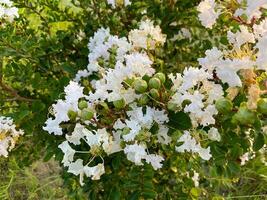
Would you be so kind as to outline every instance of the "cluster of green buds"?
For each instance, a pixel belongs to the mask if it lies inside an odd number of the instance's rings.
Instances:
[[[71,121],[75,121],[77,118],[78,117],[83,121],[87,121],[92,119],[94,116],[94,111],[90,108],[88,107],[88,103],[84,100],[80,100],[78,104],[78,108],[80,109],[80,112],[78,112],[71,110],[68,111],[68,116]]]
[[[137,94],[141,94],[141,96],[138,101],[139,104],[142,105],[147,105],[152,99],[152,101],[161,102],[165,102],[168,100],[168,96],[169,96],[164,85],[166,81],[166,75],[160,72],[158,73],[157,73],[152,77],[137,78],[133,81],[132,86]]]

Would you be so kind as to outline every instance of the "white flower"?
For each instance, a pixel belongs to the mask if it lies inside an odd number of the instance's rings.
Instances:
[[[261,37],[265,36],[267,33],[267,19],[265,19],[261,21],[260,24],[254,24],[253,27],[253,31],[256,38],[259,39]]]
[[[266,54],[267,46],[267,35],[263,35],[265,36],[260,38],[259,37],[258,42],[255,48],[259,49],[258,50],[258,53],[256,54],[257,58],[256,60],[257,68],[263,70],[267,70],[267,58]]]
[[[76,145],[80,145],[81,144],[80,140],[84,137],[83,130],[85,127],[79,123],[77,123],[74,129],[74,130],[71,135],[66,135],[66,137],[67,141]]]
[[[92,180],[99,180],[102,174],[103,175],[105,173],[105,169],[103,164],[101,163],[99,163],[99,164],[93,167],[91,167],[85,166],[83,170],[87,177],[91,177]]]
[[[10,22],[12,22],[14,19],[19,17],[18,10],[18,8],[12,6],[13,4],[13,2],[9,0],[1,0],[0,3],[0,19],[2,18]]]
[[[84,183],[83,181],[84,179],[84,175],[91,178],[93,180],[99,180],[100,178],[105,172],[104,164],[100,163],[98,165],[91,167],[90,167],[86,165],[84,167],[83,162],[83,160],[81,159],[77,159],[75,162],[71,163],[68,167],[68,172],[73,174],[77,176],[78,174],[80,177],[80,183],[83,187]]]
[[[163,111],[157,110],[153,108],[146,106],[146,111],[145,115],[143,112],[143,108],[141,107],[132,106],[132,110],[131,111],[127,111],[127,115],[130,119],[125,120],[126,127],[130,128],[130,132],[127,134],[122,136],[125,141],[133,141],[138,134],[141,129],[150,129],[152,126],[154,121],[161,125],[169,121],[167,114]],[[123,127],[122,123],[118,121],[116,125],[116,127]]]
[[[147,154],[144,147],[140,145],[136,144],[132,144],[134,145],[126,145],[125,149],[124,147],[124,152],[127,156],[127,159],[131,161],[132,162],[133,162],[137,165],[143,165],[142,160],[142,159],[146,159],[147,155]]]
[[[208,70],[209,72],[213,72],[214,69],[217,64],[220,60],[222,58],[223,54],[218,48],[214,47],[211,49],[206,51],[205,53],[206,57],[204,58],[199,58],[198,61],[199,63],[203,68]]]
[[[154,154],[148,154],[145,159],[146,159],[146,161],[147,163],[152,165],[152,167],[156,170],[162,168],[162,165],[164,165],[160,162],[164,161],[164,158],[161,156]]]
[[[186,68],[183,73],[183,81],[182,85],[181,85],[179,90],[181,91],[185,91],[195,86],[202,81],[213,78],[212,77],[212,75],[204,70],[203,68],[199,69],[191,67],[187,68]]]
[[[8,157],[8,152],[12,150],[15,146],[18,137],[24,134],[24,131],[22,130],[16,130],[16,127],[12,119],[8,117],[0,116],[0,156]]]
[[[210,140],[219,141],[221,140],[221,137],[219,132],[217,128],[212,127],[208,132],[208,136]]]
[[[229,59],[222,60],[217,64],[216,69],[217,76],[221,79],[223,83],[229,83],[227,84],[231,87],[235,87],[236,86],[241,87],[242,85],[242,83],[239,76],[238,76],[237,72],[242,69],[253,69],[253,66],[256,64],[248,57],[244,57],[240,59],[236,58],[231,60]]]
[[[248,43],[255,43],[255,38],[253,33],[250,33],[247,27],[243,25],[239,25],[240,31],[238,31],[235,33],[228,31],[227,35],[229,42],[233,44],[235,49],[236,48],[239,49],[243,44]]]
[[[245,9],[241,8],[237,9],[234,15],[236,16],[240,16],[245,15],[248,17],[248,21],[253,20],[251,19],[255,18],[257,19],[261,17],[262,13],[260,10],[262,8],[267,8],[267,4],[266,0],[247,0],[247,5]]]
[[[7,138],[0,140],[0,156],[8,157],[8,153],[9,145],[10,142],[8,138]]]
[[[118,0],[107,0],[108,4],[109,4],[114,8],[116,8],[116,1]],[[126,6],[131,5],[131,1],[129,0],[124,0],[124,6]]]
[[[63,142],[58,146],[62,151],[64,154],[64,156],[62,162],[64,166],[69,166],[72,162],[74,158],[74,155],[76,151],[73,149],[72,148],[69,144],[68,141],[65,141]]]
[[[207,28],[212,28],[212,27],[216,22],[216,21],[220,14],[220,11],[218,10],[216,10],[217,4],[216,5],[215,0],[204,0],[198,5],[197,10],[200,12],[198,16],[203,26],[205,26]]]
[[[166,40],[166,36],[164,34],[163,35],[159,26],[154,26],[152,21],[148,20],[145,21],[142,21],[138,29],[131,30],[128,37],[130,42],[133,44],[133,47],[138,48],[142,48],[147,49],[147,48],[151,49],[155,49],[156,45],[158,44],[162,45],[164,44]]]
[[[193,137],[191,137],[190,133],[188,131],[184,131],[184,135],[181,136],[177,142],[183,142],[183,144],[177,147],[176,145],[176,151],[178,152],[182,152],[182,153],[186,151],[189,152],[198,153],[201,158],[205,160],[209,160],[212,156],[210,153],[210,147],[209,147],[206,149],[201,147],[196,141]]]
[[[160,126],[157,134],[158,142],[164,144],[169,144],[171,141],[171,137],[167,134],[169,130],[166,126]]]
[[[83,92],[83,87],[82,87],[76,82],[71,81],[68,86],[66,86],[64,91],[66,92],[65,100],[58,100],[57,103],[52,105],[53,115],[54,113],[54,119],[50,118],[46,121],[46,125],[42,128],[47,131],[51,134],[59,135],[63,135],[61,126],[60,128],[60,123],[64,122],[69,121],[69,119],[68,114],[69,110],[76,111],[78,111],[78,100],[83,97],[84,97]]]

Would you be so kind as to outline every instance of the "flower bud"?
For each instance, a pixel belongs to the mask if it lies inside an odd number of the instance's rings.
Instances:
[[[144,141],[150,141],[151,133],[148,131],[141,130],[137,136],[136,135],[136,139],[143,142]]]
[[[255,113],[250,110],[246,107],[245,106],[241,106],[238,111],[233,117],[232,122],[234,123],[238,123],[242,125],[252,124],[254,123],[256,118]]]
[[[94,114],[93,110],[92,110],[88,108],[87,109],[83,109],[81,113],[81,119],[84,121],[91,120],[93,118]]]
[[[78,107],[80,110],[84,109],[88,107],[88,103],[84,100],[83,100],[78,103]]]
[[[233,107],[233,105],[231,101],[225,98],[220,98],[222,99],[217,100],[215,105],[217,110],[221,113],[224,113],[225,114],[231,111]]]
[[[143,105],[147,105],[149,101],[149,98],[147,94],[143,94],[139,99],[138,103],[139,101],[139,104]]]
[[[162,84],[164,84],[166,80],[166,78],[165,74],[164,74],[160,72],[156,74],[155,73],[154,77],[159,79],[160,80]]]
[[[154,88],[150,90],[150,95],[151,95],[153,99],[158,100],[160,96],[160,95],[157,89]]]
[[[125,100],[124,99],[120,99],[120,100],[113,101],[113,102],[115,108],[120,109],[124,108],[126,104],[125,105]]]
[[[151,78],[149,81],[149,87],[151,88],[160,89],[161,85],[161,83],[160,79],[156,78]]]
[[[176,111],[177,107],[178,107],[177,104],[170,102],[168,102],[167,106],[168,110],[172,111]]]
[[[139,78],[135,80],[133,84],[133,86],[136,92],[139,93],[144,93],[147,89],[148,86],[146,81],[140,78]]]
[[[131,129],[129,127],[125,127],[124,129],[123,127],[122,134],[122,135],[126,135],[129,134]]]
[[[77,116],[77,112],[73,111],[74,110],[69,110],[67,114],[70,120],[73,121],[75,120]]]
[[[263,114],[267,115],[267,99],[260,99],[257,103],[257,108],[258,112],[262,113]]]

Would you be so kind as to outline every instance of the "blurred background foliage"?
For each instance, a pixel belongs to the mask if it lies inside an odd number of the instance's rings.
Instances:
[[[0,159],[0,199],[100,199],[129,199],[201,199],[205,198],[214,199],[237,199],[242,197],[254,199],[264,199],[262,195],[267,194],[267,169],[257,159],[250,161],[248,165],[241,168],[235,162],[225,167],[225,157],[221,156],[211,171],[207,170],[200,173],[206,178],[200,181],[202,188],[195,188],[191,178],[181,178],[180,174],[185,174],[192,166],[187,164],[192,162],[189,155],[184,158],[170,156],[166,163],[166,168],[158,173],[153,171],[149,166],[133,167],[121,155],[107,161],[114,173],[105,175],[100,181],[87,181],[86,187],[80,188],[77,178],[61,170],[57,163],[50,158],[61,160],[62,154],[57,147],[60,142],[42,130],[50,105],[62,95],[63,89],[74,76],[79,69],[86,69],[88,62],[88,51],[87,46],[89,39],[99,27],[109,27],[112,33],[125,37],[130,30],[137,27],[140,20],[146,18],[153,19],[162,29],[169,39],[163,49],[156,53],[158,58],[154,63],[167,73],[181,72],[187,66],[197,66],[197,58],[203,56],[205,51],[213,46],[227,45],[225,35],[226,30],[222,25],[210,30],[204,29],[198,21],[196,7],[201,0],[132,0],[132,5],[128,7],[119,6],[114,10],[103,0],[15,0],[15,5],[19,8],[20,16],[13,24],[8,24],[0,26],[0,114],[13,117],[20,128],[24,129],[26,133],[8,159]],[[180,33],[183,28],[190,30],[191,38],[186,38]],[[225,149],[219,147],[218,154],[226,155]],[[223,173],[218,173],[218,168],[224,168]]]

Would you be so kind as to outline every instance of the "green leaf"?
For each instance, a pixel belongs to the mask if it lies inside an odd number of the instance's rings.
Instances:
[[[258,132],[255,134],[255,138],[253,146],[253,150],[256,151],[260,150],[264,145],[265,141],[264,135],[260,132]]]
[[[111,191],[109,198],[109,200],[120,200],[121,198],[121,194],[119,189],[116,185],[116,187],[114,187]]]
[[[134,192],[130,195],[128,199],[131,200],[138,200],[140,195],[141,194],[137,191]]]
[[[145,189],[142,193],[144,198],[151,199],[155,199],[157,195],[157,192],[153,190],[147,190]]]
[[[179,130],[187,130],[191,128],[192,126],[191,120],[188,114],[184,113],[185,112],[181,112],[173,113],[175,112],[170,112],[169,114],[169,118],[170,120],[168,124],[170,127],[175,128]]]

